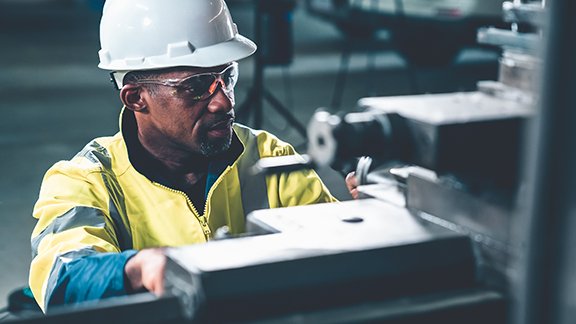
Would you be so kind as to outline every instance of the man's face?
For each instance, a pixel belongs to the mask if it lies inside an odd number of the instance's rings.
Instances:
[[[212,86],[217,87],[215,91],[210,97],[200,100],[192,93],[184,88],[176,86],[169,86],[157,84],[147,85],[148,89],[155,88],[147,92],[148,109],[146,114],[138,117],[140,136],[146,138],[148,142],[165,150],[173,150],[210,156],[226,151],[230,146],[232,135],[232,124],[234,120],[234,96],[233,89],[226,89],[224,84],[217,80]],[[159,80],[186,80],[193,76],[210,72],[221,72],[226,66],[205,69],[195,68],[186,68],[173,72],[162,74]]]

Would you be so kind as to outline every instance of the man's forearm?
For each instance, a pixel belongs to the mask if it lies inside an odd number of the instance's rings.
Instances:
[[[73,304],[91,300],[96,300],[109,297],[126,295],[130,291],[130,287],[126,287],[124,268],[127,262],[137,251],[129,250],[121,253],[99,253],[74,260],[63,265],[57,275],[57,282],[54,289],[49,293],[47,307],[66,304]]]

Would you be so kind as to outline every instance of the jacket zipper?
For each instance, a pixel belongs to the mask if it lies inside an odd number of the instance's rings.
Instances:
[[[152,183],[160,187],[173,193],[177,193],[184,196],[193,213],[198,220],[203,230],[205,236],[207,242],[211,239],[212,233],[210,229],[206,218],[204,215],[200,215],[194,205],[189,198],[184,192],[170,188],[166,186],[156,182]],[[205,214],[207,203],[207,201],[206,201],[204,213]]]
[[[207,195],[204,210],[204,215],[206,215],[208,206],[208,203],[212,195],[214,190],[222,180],[232,167],[228,166],[227,167],[220,175],[212,185]]]

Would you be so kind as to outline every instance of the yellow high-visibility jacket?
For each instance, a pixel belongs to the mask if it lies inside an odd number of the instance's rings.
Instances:
[[[45,309],[63,264],[84,256],[102,252],[117,252],[164,246],[179,246],[205,242],[210,239],[217,228],[227,225],[232,233],[242,233],[245,229],[245,217],[247,212],[264,207],[274,208],[336,201],[313,170],[298,171],[262,177],[253,176],[249,169],[259,158],[296,154],[293,147],[264,131],[257,131],[235,123],[234,128],[235,140],[241,144],[241,154],[220,173],[207,191],[205,207],[203,211],[198,210],[185,193],[151,180],[137,170],[130,161],[125,134],[128,130],[126,119],[134,118],[132,112],[125,110],[122,115],[121,132],[111,137],[96,138],[71,160],[58,162],[48,170],[43,180],[38,201],[35,206],[33,216],[39,220],[31,236],[33,255],[30,272],[29,283],[38,304]]]

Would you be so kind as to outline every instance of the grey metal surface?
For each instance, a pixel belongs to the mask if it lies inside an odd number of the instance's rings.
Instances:
[[[498,188],[486,187],[476,191],[466,188],[466,184],[443,182],[442,178],[433,180],[414,175],[410,175],[406,188],[407,207],[413,209],[437,216],[466,228],[473,233],[481,233],[485,235],[487,240],[493,240],[502,245],[509,241],[510,221],[514,197],[510,192],[498,192]]]
[[[313,159],[334,164],[367,155],[383,163],[398,161],[407,164],[414,164],[442,174],[452,174],[467,181],[482,182],[492,182],[503,187],[515,187],[518,175],[518,163],[521,140],[524,126],[531,115],[529,106],[520,101],[494,96],[481,92],[457,93],[391,97],[363,98],[358,103],[367,112],[359,113],[350,113],[342,117],[321,112],[315,114],[310,126],[314,131],[309,133],[310,141],[315,144],[310,146],[309,152]]]
[[[124,321],[134,323],[162,323],[166,324],[171,323],[185,323],[186,320],[180,302],[177,298],[173,297],[158,298],[150,293],[140,293],[129,296],[112,298],[97,302],[88,302],[71,306],[61,306],[56,308],[47,315],[41,314],[22,316],[16,316],[11,318],[6,323],[23,324],[51,324],[74,323],[90,323],[94,324],[107,323],[116,323],[120,321]]]
[[[525,116],[529,116],[532,112],[531,108],[514,101],[506,101],[478,92],[459,92],[461,93],[429,94],[414,96],[403,96],[375,97],[363,98],[358,101],[358,106],[363,109],[369,109],[389,113],[394,112],[411,119],[433,124],[462,123],[481,120],[494,119],[501,119],[520,115]]]
[[[180,295],[192,317],[227,318],[225,314],[218,314],[217,310],[225,305],[234,315],[234,320],[250,319],[321,308],[342,306],[360,302],[433,292],[443,290],[470,288],[476,285],[474,256],[468,238],[435,224],[423,223],[403,209],[375,200],[366,200],[259,211],[250,214],[250,221],[256,220],[280,231],[280,233],[212,242],[204,245],[168,249],[169,262],[165,276],[170,294]]]
[[[532,105],[535,99],[534,97],[534,93],[530,93],[515,87],[509,86],[497,81],[480,81],[478,84],[478,91],[482,92],[493,97],[500,98],[504,100],[513,101],[527,105],[527,106]]]
[[[502,291],[509,291],[510,278],[509,278],[512,260],[519,254],[519,243],[511,241],[510,237],[511,227],[513,223],[513,204],[515,197],[511,192],[502,191],[500,188],[489,186],[474,190],[466,188],[465,184],[452,184],[441,178],[435,179],[426,178],[414,174],[408,177],[406,188],[406,199],[407,207],[426,221],[434,223],[461,234],[469,236],[476,248],[476,260],[478,268],[478,277],[481,282],[488,286],[494,287]]]
[[[499,81],[508,86],[522,90],[532,95],[535,91],[540,71],[541,61],[537,57],[505,50],[500,61]]]
[[[464,290],[414,296],[407,298],[364,303],[336,308],[300,313],[254,321],[252,323],[264,324],[301,323],[313,323],[318,324],[329,323],[333,324],[342,323],[358,323],[371,322],[389,324],[415,324],[430,323],[459,324],[463,323],[472,324],[501,324],[506,323],[508,313],[506,309],[507,303],[505,296],[498,292],[485,289],[468,289]]]
[[[384,242],[398,238],[426,238],[436,234],[449,233],[434,226],[429,228],[410,215],[409,211],[401,207],[375,199],[363,199],[332,204],[322,204],[310,206],[302,206],[290,208],[256,211],[248,216],[248,226],[258,228],[261,224],[265,224],[267,228],[273,229],[277,232],[290,233],[305,230],[321,233],[333,234],[344,239],[349,235],[353,237],[358,233],[362,233],[363,239],[346,240],[341,244],[359,244],[373,242]],[[364,221],[357,223],[349,223],[344,220],[350,217],[360,217]]]
[[[504,20],[507,22],[528,23],[532,25],[538,26],[542,26],[545,21],[545,12],[542,6],[539,2],[529,3],[518,3],[518,1],[510,2],[503,3],[503,8]]]
[[[478,43],[499,46],[516,48],[522,50],[532,53],[536,53],[540,46],[541,37],[535,34],[525,33],[520,33],[513,31],[489,27],[487,28],[480,28],[477,35]]]

